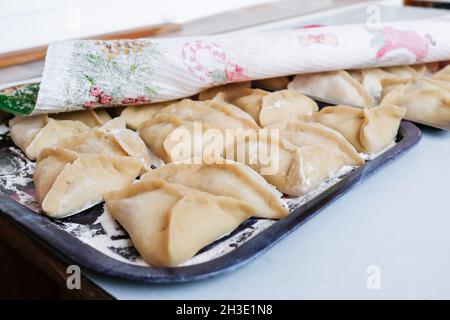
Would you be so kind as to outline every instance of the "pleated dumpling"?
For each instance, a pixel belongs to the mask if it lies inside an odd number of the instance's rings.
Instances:
[[[369,107],[375,105],[375,100],[364,87],[363,85],[354,78],[346,71],[341,70],[339,71],[335,71],[319,73],[305,74],[298,75],[288,84],[288,89],[310,96],[324,99],[330,102],[338,104],[346,104],[358,106],[364,106]]]
[[[259,173],[270,183],[283,193],[292,196],[300,196],[305,194],[318,186],[324,181],[336,172],[336,166],[334,161],[330,160],[330,152],[327,147],[319,144],[307,146],[298,147],[277,135],[278,130],[260,132],[249,133],[245,136],[238,137],[234,144],[228,145],[224,153],[224,157],[246,164]]]
[[[280,90],[266,95],[262,100],[261,110],[259,116],[259,123],[261,127],[266,127],[276,123],[291,121],[302,118],[309,115],[318,110],[318,106],[316,102],[310,98],[297,92],[290,90]]]
[[[158,114],[168,114],[173,115],[182,120],[197,121],[201,121],[205,123],[209,123],[217,127],[225,129],[235,129],[239,128],[244,129],[256,129],[259,127],[250,115],[239,108],[224,101],[220,100],[196,101],[185,99],[177,103],[167,106],[161,110]]]
[[[251,81],[246,81],[244,82],[236,82],[214,87],[211,88],[199,93],[198,99],[202,101],[206,100],[210,100],[214,98],[219,92],[223,92],[225,101],[229,101],[238,97],[241,96],[241,90],[239,89],[246,88],[251,88]]]
[[[450,86],[449,82],[428,78],[425,78],[408,84],[389,87],[384,90],[381,105],[389,105],[393,104],[407,108],[406,118],[410,120],[428,123],[440,126],[450,127]]]
[[[91,129],[81,121],[65,120],[55,120],[45,115],[36,115],[38,116],[22,117],[15,117],[8,122],[11,129],[10,134],[12,140],[25,154],[30,160],[35,160],[38,156],[42,149],[56,145],[61,140],[79,134],[78,133]]]
[[[130,157],[95,154],[79,154],[73,151],[57,147],[44,149],[40,154],[36,165],[36,169],[33,177],[37,196],[43,211],[48,217],[60,218],[75,214],[92,206],[102,201],[105,194],[111,191],[118,190],[132,183],[138,175],[142,167],[139,161]]]
[[[400,76],[382,69],[383,68],[367,68],[369,69],[364,69],[349,71],[350,75],[361,83],[368,93],[373,97],[378,100],[381,96],[383,88],[390,86],[390,85],[404,83],[411,79],[406,79]]]
[[[171,114],[162,114],[155,115],[152,119],[148,120],[141,125],[139,131],[140,136],[153,153],[155,155],[166,163],[190,159],[194,157],[202,157],[207,146],[213,143],[217,143],[217,150],[221,153],[223,149],[221,143],[223,140],[223,135],[222,131],[208,124],[198,121],[184,121]],[[207,131],[214,134],[220,139],[207,141],[205,139],[209,137],[203,133]],[[211,147],[209,152],[213,153],[215,149]]]
[[[381,105],[389,105],[393,104],[407,108],[406,118],[410,120],[428,123],[443,126],[450,126],[450,90],[450,86],[447,82],[425,78],[405,85],[400,85],[386,88],[383,93],[383,97],[381,101]]]
[[[407,65],[403,65],[401,66],[384,67],[383,70],[392,74],[406,82],[414,80],[420,76],[420,73],[417,71],[420,69],[416,69],[411,66]]]
[[[256,216],[264,218],[278,219],[287,215],[288,211],[282,204],[280,200],[281,195],[274,187],[269,184],[256,172],[247,166],[233,161],[227,160],[226,162],[209,164],[205,163],[171,163],[149,172],[142,176],[141,180],[161,178],[168,182],[180,184],[202,191],[221,196],[226,196],[247,202],[256,208]]]
[[[106,197],[106,205],[108,210],[117,221],[123,226],[130,236],[135,247],[146,262],[153,266],[176,266],[188,260],[204,247],[232,231],[255,213],[255,209],[246,203],[229,197],[216,196],[177,184],[171,184],[157,179],[137,182],[119,191],[110,193]]]
[[[341,105],[337,106],[332,106],[324,108],[310,117],[310,120],[320,123],[337,131],[343,135],[359,152],[372,153],[379,152],[395,140],[401,120],[406,113],[406,109],[392,105],[380,106],[372,108],[358,108]]]
[[[332,162],[336,172],[343,166],[347,165],[352,166],[364,165],[364,161],[358,152],[349,141],[347,141],[343,135],[336,131],[319,123],[312,123],[293,121],[289,122],[279,123],[266,128],[270,130],[275,129],[279,130],[280,138],[287,140],[295,146],[300,147],[306,146],[321,145],[325,147],[329,152],[329,160]]]
[[[126,126],[131,129],[137,130],[141,124],[147,120],[151,119],[155,114],[163,109],[167,104],[165,103],[155,103],[157,104],[139,105],[128,106],[121,112],[120,117],[125,118]]]
[[[150,155],[145,143],[136,132],[130,130],[125,127],[125,122],[123,118],[119,117],[112,120],[100,128],[94,128],[88,131],[85,131],[66,139],[59,141],[58,146],[80,153],[98,153],[106,155],[129,156],[136,158],[140,161],[145,171],[150,169],[151,164]]]
[[[247,113],[251,115],[256,122],[259,123],[259,117],[262,105],[263,99],[270,93],[264,90],[258,89],[245,88],[241,88],[238,95],[231,99],[227,99],[222,92],[218,94],[215,99],[222,99],[238,107]]]
[[[59,120],[67,120],[80,121],[90,127],[94,127],[101,126],[107,122],[111,120],[111,116],[104,110],[100,109],[94,110],[84,110],[80,111],[66,112],[55,114],[50,115],[50,117]]]
[[[226,99],[226,95],[221,92],[217,94],[213,101],[223,100],[238,107],[252,116],[259,125],[263,127],[276,123],[290,120],[300,118],[318,110],[317,104],[311,99],[306,96],[291,90],[284,90],[273,92],[268,92],[260,89],[240,88],[237,95],[232,99]]]

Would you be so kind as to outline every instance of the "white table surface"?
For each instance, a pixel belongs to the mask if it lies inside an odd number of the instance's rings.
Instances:
[[[319,214],[252,262],[232,272],[199,282],[168,285],[158,285],[144,284],[106,277],[87,272],[87,276],[113,296],[120,299],[233,299],[371,298],[450,298],[450,132],[423,127],[423,136],[421,142],[407,153],[373,175],[326,208]],[[294,23],[346,23],[363,22],[366,18],[366,6],[358,6],[348,12],[315,14],[303,19],[295,19]],[[367,268],[375,264],[380,270],[380,289],[369,289],[366,284],[368,277]],[[421,11],[410,9],[402,13],[402,18],[407,19],[439,14],[439,11]],[[382,21],[391,21],[399,18],[398,8],[382,8]]]

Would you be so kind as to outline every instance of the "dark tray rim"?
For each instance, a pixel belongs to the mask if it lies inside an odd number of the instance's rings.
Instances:
[[[398,135],[399,140],[397,144],[369,162],[348,174],[340,181],[292,212],[288,216],[277,222],[229,253],[210,261],[190,266],[164,268],[137,266],[119,261],[100,252],[58,227],[49,219],[34,212],[13,200],[0,192],[0,212],[30,236],[70,264],[74,264],[100,274],[148,283],[167,283],[184,282],[209,278],[220,273],[230,272],[257,257],[311,218],[328,205],[376,171],[410,149],[419,142],[421,135],[420,129],[411,122],[402,120]]]

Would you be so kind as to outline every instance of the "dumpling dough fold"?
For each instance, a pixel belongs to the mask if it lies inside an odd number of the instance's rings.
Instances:
[[[199,93],[198,98],[201,101],[213,99],[219,92],[223,92],[225,101],[229,101],[241,96],[241,88],[251,88],[251,81],[246,81],[242,82],[231,83],[223,85],[210,88]]]
[[[206,156],[205,151],[210,150],[212,157],[216,154],[221,154],[223,150],[224,135],[222,130],[202,121],[189,121],[181,120],[174,115],[161,113],[156,115],[151,119],[146,121],[140,126],[139,135],[154,154],[166,163],[194,158]],[[214,134],[215,140],[207,140],[208,136],[206,132]]]
[[[60,141],[58,146],[80,153],[98,153],[106,155],[126,156],[130,156],[139,160],[143,166],[144,171],[149,170],[151,165],[150,155],[146,145],[136,132],[126,128],[124,119],[119,117],[109,121],[103,127],[91,129]]]
[[[450,86],[449,82],[430,78],[423,78],[423,79],[407,84],[389,87],[384,90],[381,105],[390,105],[394,104],[406,108],[407,112],[405,117],[409,120],[428,123],[446,127],[450,127]]]
[[[150,171],[141,177],[141,180],[152,179],[163,179],[167,182],[181,184],[196,189],[216,195],[230,197],[247,202],[256,208],[256,217],[276,219],[282,218],[288,214],[287,210],[280,201],[281,195],[273,186],[269,184],[256,172],[249,167],[245,165],[229,160],[223,163],[205,164],[207,163],[197,164],[193,158],[193,163],[171,163],[155,170]]]
[[[269,129],[278,129],[279,131],[280,137],[288,141],[295,146],[300,147],[307,146],[320,145],[324,146],[328,150],[330,155],[329,159],[336,163],[336,171],[340,169],[343,165],[358,166],[364,164],[364,160],[358,152],[348,140],[343,135],[336,131],[319,123],[311,123],[295,121],[276,124],[266,128]]]
[[[251,116],[239,108],[233,105],[221,100],[195,101],[189,99],[185,99],[177,103],[172,104],[162,109],[158,114],[168,114],[173,115],[182,120],[195,121],[201,121],[204,123],[208,123],[223,129],[234,129],[238,128],[247,129],[258,129],[259,127]]]
[[[105,194],[111,191],[118,190],[132,183],[138,175],[141,169],[141,163],[134,158],[121,156],[112,156],[96,154],[78,154],[70,150],[57,147],[44,149],[39,156],[33,179],[35,184],[36,194],[44,213],[49,217],[60,218],[75,214],[92,206],[102,201]]]
[[[126,125],[129,129],[137,130],[141,124],[147,120],[151,119],[154,115],[163,109],[169,103],[155,103],[157,104],[141,105],[135,105],[126,107],[121,113],[120,116],[121,118],[125,119]]]
[[[60,140],[79,134],[78,133],[91,129],[81,121],[63,120],[55,120],[45,115],[36,115],[38,116],[20,117],[15,117],[8,122],[11,129],[10,134],[12,140],[25,154],[30,160],[35,160],[43,148],[55,146]]]
[[[108,210],[112,215],[128,232],[134,245],[145,261],[153,266],[175,266],[188,260],[204,247],[232,231],[255,213],[255,209],[244,202],[228,197],[217,196],[196,190],[177,184],[171,184],[157,179],[137,182],[119,191],[110,193],[106,197],[106,205]]]
[[[84,110],[80,111],[66,112],[55,114],[51,114],[50,117],[59,120],[67,120],[80,121],[90,127],[95,127],[100,126],[111,120],[111,116],[103,109],[97,109],[93,110]]]
[[[379,152],[395,140],[401,120],[406,113],[406,109],[392,105],[380,106],[372,108],[356,108],[343,105],[326,107],[309,117],[309,120],[320,123],[337,131],[343,135],[359,152],[372,153]]]
[[[280,90],[266,95],[262,100],[261,110],[259,116],[259,123],[261,127],[266,127],[277,123],[297,120],[310,115],[314,112],[318,111],[318,106],[316,102],[310,98],[297,92],[290,90]]]
[[[283,193],[292,196],[300,196],[305,194],[318,186],[324,181],[335,173],[340,168],[341,162],[336,160],[335,155],[324,145],[317,144],[298,147],[275,134],[259,132],[239,137],[234,144],[230,144],[225,150],[224,155],[227,159],[230,159],[244,163],[259,173],[270,183]],[[275,133],[279,130],[273,129]]]
[[[347,104],[357,106],[369,107],[375,105],[375,100],[369,93],[363,85],[354,78],[345,70],[336,71],[306,74],[297,75],[288,85],[288,89],[296,91],[300,93],[319,98],[325,99],[332,103],[339,104]]]

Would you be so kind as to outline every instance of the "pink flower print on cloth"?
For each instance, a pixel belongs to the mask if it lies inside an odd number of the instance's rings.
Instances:
[[[183,62],[189,72],[204,83],[216,85],[231,82],[244,81],[249,79],[246,69],[231,61],[227,57],[223,49],[218,45],[214,43],[198,40],[185,43],[182,48],[182,56]]]
[[[391,52],[399,50],[405,50],[414,56],[416,62],[418,62],[425,59],[428,54],[430,45],[436,45],[430,34],[423,36],[414,31],[404,30],[400,30],[390,27],[384,27],[384,28],[372,31],[374,37],[371,46],[377,48],[376,59],[380,60],[381,59]]]
[[[305,34],[300,34],[298,37],[299,42],[301,46],[308,47],[311,45],[316,44],[333,46],[334,47],[338,45],[338,40],[336,35],[331,33],[320,33],[316,34],[312,33],[307,33]]]

